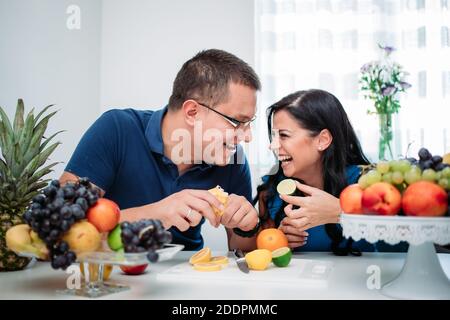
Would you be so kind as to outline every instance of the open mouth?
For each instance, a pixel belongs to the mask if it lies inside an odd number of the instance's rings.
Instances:
[[[278,156],[279,161],[280,161],[284,164],[290,163],[293,159],[291,156],[281,155]]]

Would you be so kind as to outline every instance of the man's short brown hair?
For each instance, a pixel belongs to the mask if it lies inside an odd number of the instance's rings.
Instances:
[[[178,110],[187,99],[199,99],[199,102],[207,103],[213,106],[228,99],[228,87],[231,82],[247,86],[256,90],[260,90],[261,85],[258,77],[252,68],[245,62],[234,55],[222,50],[214,49],[208,49],[200,52],[192,58],[183,64],[182,68],[178,73],[173,84],[172,94],[169,100],[169,108],[173,110]]]

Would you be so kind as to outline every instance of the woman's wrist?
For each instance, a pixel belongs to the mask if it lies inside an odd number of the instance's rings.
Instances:
[[[336,198],[336,208],[333,213],[332,219],[332,223],[336,224],[340,222],[340,218],[342,211],[340,204],[339,198]]]

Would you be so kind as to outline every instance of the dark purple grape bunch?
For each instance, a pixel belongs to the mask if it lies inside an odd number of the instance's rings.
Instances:
[[[159,257],[156,251],[172,241],[172,234],[168,231],[165,230],[160,220],[147,219],[134,222],[123,222],[121,225],[121,238],[125,253],[137,253],[148,252],[147,255],[148,260],[153,263],[157,261]]]
[[[425,148],[421,148],[418,153],[419,159],[417,159],[413,157],[406,159],[413,165],[417,165],[422,171],[428,169],[432,169],[437,172],[440,171],[444,170],[446,167],[450,167],[450,165],[445,163],[443,163],[443,159],[442,156],[438,155],[432,155],[429,150]]]
[[[72,263],[76,261],[76,255],[69,247],[66,242],[61,240],[64,235],[70,228],[74,224],[78,221],[85,219],[87,211],[91,206],[95,205],[100,195],[100,190],[92,185],[88,178],[81,178],[76,182],[68,182],[62,187],[58,180],[54,180],[36,196],[32,200],[28,210],[24,213],[24,220],[38,235],[41,240],[43,240],[49,250],[52,268],[56,269],[60,268],[64,270]]]

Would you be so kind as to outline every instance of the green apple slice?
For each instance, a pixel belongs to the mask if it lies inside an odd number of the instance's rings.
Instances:
[[[282,247],[278,249],[277,249],[272,252],[272,262],[278,267],[287,267],[289,264],[291,260],[292,256],[292,252],[290,248],[286,247]]]
[[[292,179],[283,179],[277,186],[277,192],[282,195],[292,195],[295,193],[296,189],[296,185],[294,180]]]

